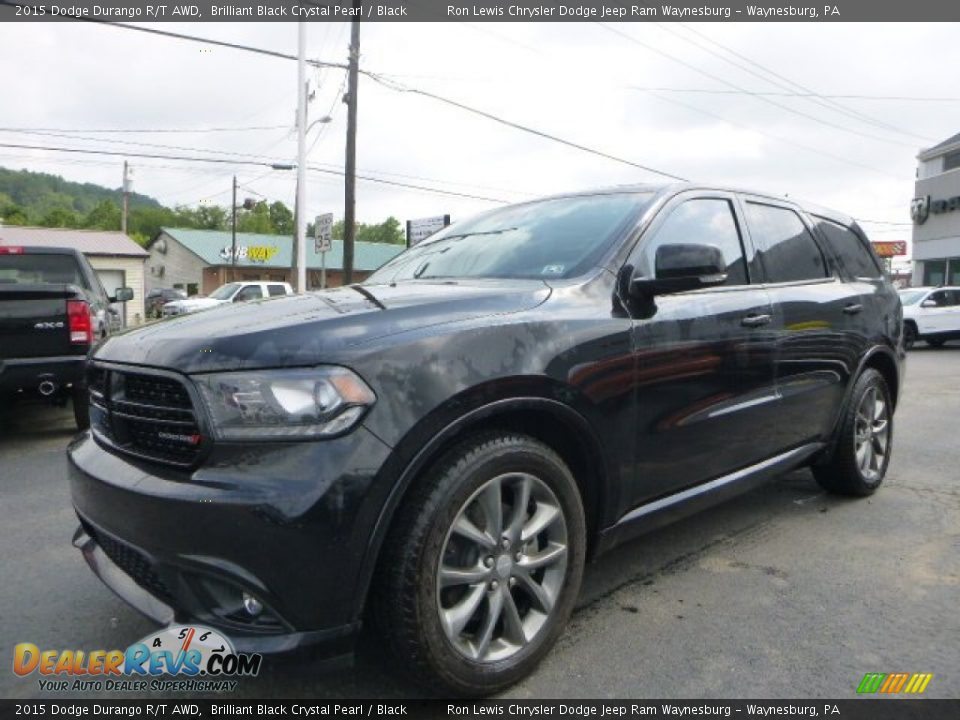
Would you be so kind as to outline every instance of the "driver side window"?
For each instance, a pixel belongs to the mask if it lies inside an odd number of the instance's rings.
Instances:
[[[640,264],[652,274],[655,268],[655,261],[658,248],[670,244],[696,244],[711,245],[721,250],[726,266],[727,278],[723,285],[743,285],[748,283],[742,242],[730,201],[717,198],[702,198],[689,200],[674,208],[652,237],[643,244]]]

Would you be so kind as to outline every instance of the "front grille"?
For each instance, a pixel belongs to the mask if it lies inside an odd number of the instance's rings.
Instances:
[[[190,466],[198,460],[204,444],[201,429],[189,392],[181,381],[171,376],[93,365],[88,370],[88,382],[91,404],[91,424],[98,435],[118,450],[147,459],[180,466]]]
[[[139,551],[114,539],[108,535],[97,531],[85,523],[84,527],[111,560],[140,586],[159,599],[168,602],[172,599],[172,595],[166,585],[156,573],[150,560]]]

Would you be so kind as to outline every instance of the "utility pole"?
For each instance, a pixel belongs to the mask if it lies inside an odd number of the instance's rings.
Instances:
[[[232,186],[232,232],[231,255],[231,281],[236,280],[236,273],[235,269],[236,263],[236,239],[237,217],[237,178],[234,174]]]
[[[305,60],[306,46],[306,23],[301,20],[298,24],[298,55],[297,72],[298,94],[297,123],[297,176],[295,209],[296,231],[296,244],[297,292],[302,294],[307,291],[306,270],[306,253],[305,240],[307,219],[306,204],[306,153],[307,107],[306,66]]]
[[[360,48],[360,21],[354,18],[351,22],[351,39],[348,63],[348,93],[345,99],[348,107],[345,168],[345,199],[344,222],[343,267],[343,284],[348,285],[352,283],[354,260],[355,220],[356,148],[358,80],[358,67]],[[359,17],[360,0],[353,0],[352,6],[357,13],[354,17]]]
[[[131,187],[130,174],[128,162],[124,160],[123,183],[123,197],[121,223],[121,232],[126,234],[127,230],[127,224],[129,208],[129,195]]]

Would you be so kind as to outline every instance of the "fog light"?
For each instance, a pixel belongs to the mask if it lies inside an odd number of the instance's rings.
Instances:
[[[257,616],[263,611],[263,606],[260,601],[248,593],[244,592],[242,596],[242,603],[245,610],[251,616]]]

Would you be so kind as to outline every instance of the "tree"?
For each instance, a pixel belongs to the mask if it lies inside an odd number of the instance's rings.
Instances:
[[[294,217],[293,212],[289,209],[280,201],[276,201],[269,206],[269,215],[273,228],[273,232],[283,235],[291,235],[295,232],[294,223]]]
[[[121,211],[119,207],[110,200],[104,199],[91,209],[84,219],[82,224],[84,228],[90,228],[106,230],[121,230]]]
[[[40,224],[45,227],[74,228],[79,226],[78,217],[76,214],[63,208],[58,207],[47,212],[43,217]]]

